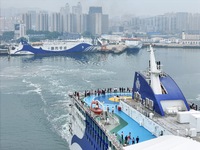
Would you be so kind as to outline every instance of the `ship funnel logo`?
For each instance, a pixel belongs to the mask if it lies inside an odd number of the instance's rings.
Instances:
[[[139,92],[140,88],[140,82],[138,77],[136,80],[136,88]]]

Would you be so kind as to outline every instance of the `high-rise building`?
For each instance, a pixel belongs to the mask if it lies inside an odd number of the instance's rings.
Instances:
[[[89,8],[88,21],[88,28],[87,28],[90,33],[94,35],[101,35],[103,33],[108,33],[108,15],[106,15],[102,14],[102,7],[91,7]]]
[[[70,7],[68,3],[64,6],[66,7],[62,7],[60,10],[61,18],[61,26],[62,32],[71,32],[72,24],[71,25],[71,20]]]
[[[90,7],[89,10],[89,14],[94,14],[98,13],[102,14],[102,7]]]
[[[34,30],[36,29],[36,11],[28,11],[28,15],[29,13],[31,17],[31,24],[32,22],[31,29]]]
[[[86,18],[84,14],[82,12],[82,6],[80,2],[79,1],[77,5],[72,7],[72,24],[73,24],[72,28],[72,32],[75,33],[82,33],[85,31],[86,25],[85,27],[86,23],[85,25],[86,21]]]
[[[31,30],[32,28],[32,21],[31,14],[27,13],[23,13],[25,14],[22,14],[22,21],[24,25],[25,23],[26,29],[27,30]]]
[[[60,32],[61,33],[62,31],[63,33],[61,24],[62,22],[61,23],[62,19],[60,13],[53,13],[51,14],[50,23],[50,31],[53,32]]]
[[[82,14],[82,6],[80,2],[77,2],[79,3],[75,6],[72,6],[72,14]]]
[[[37,14],[36,21],[36,30],[39,31],[49,31],[49,17],[47,12],[40,12]]]
[[[176,13],[176,18],[177,22],[176,26],[176,30],[181,33],[183,31],[188,31],[188,27],[189,23],[188,20],[189,14],[186,12],[178,12],[180,13]]]
[[[23,13],[21,17],[22,23],[25,24],[26,28],[26,30],[35,30],[36,20],[36,12],[34,11],[28,11],[27,13]]]
[[[109,27],[109,16],[107,14],[103,14],[102,17],[102,34],[106,34],[110,31],[108,31]]]
[[[189,29],[188,28],[188,33],[195,34],[200,34],[200,14],[189,14],[188,20],[189,22],[188,27]]]

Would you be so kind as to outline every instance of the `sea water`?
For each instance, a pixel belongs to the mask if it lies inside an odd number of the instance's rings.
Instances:
[[[145,48],[137,52],[117,54],[108,53],[72,54],[64,56],[15,56],[17,57],[0,56],[0,149],[3,150],[56,150],[65,150],[70,149],[67,142],[68,128],[68,113],[69,101],[68,92],[73,91],[81,91],[100,88],[115,87],[132,87],[134,75],[134,71],[141,71],[148,68],[149,54]],[[200,49],[163,49],[156,48],[155,55],[157,60],[161,61],[163,70],[169,74],[176,82],[182,90],[185,96],[189,101],[200,102],[200,60]]]

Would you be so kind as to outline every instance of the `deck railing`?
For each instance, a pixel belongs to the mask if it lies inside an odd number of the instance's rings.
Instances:
[[[106,128],[107,128],[106,124],[101,121],[96,121],[95,118],[97,115],[93,112],[91,111],[89,106],[87,104],[83,103],[84,94],[82,93],[81,92],[79,97],[72,95],[72,98],[78,103],[81,108],[81,109],[85,110],[85,112],[89,114],[93,120],[99,127],[100,128],[102,129],[108,138],[108,139],[112,144],[115,148],[117,150],[122,150],[123,148],[123,146],[119,141],[116,135],[113,134],[109,132]],[[119,122],[118,118],[113,115],[109,113],[108,112],[108,116],[113,119],[109,121],[113,123],[111,124],[119,124]]]

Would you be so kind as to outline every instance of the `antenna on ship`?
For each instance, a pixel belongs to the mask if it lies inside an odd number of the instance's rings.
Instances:
[[[155,94],[162,94],[161,84],[160,81],[159,76],[161,72],[160,69],[161,68],[157,66],[161,66],[157,64],[159,63],[156,63],[154,52],[152,45],[150,45],[149,48],[150,55],[149,68],[150,66],[149,70],[151,82],[151,86]]]

